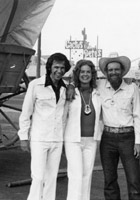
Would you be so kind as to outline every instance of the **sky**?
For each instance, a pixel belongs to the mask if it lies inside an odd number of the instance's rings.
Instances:
[[[124,55],[129,57],[132,62],[138,58],[140,58],[140,0],[56,0],[56,1],[46,22],[42,30],[41,37],[41,51],[42,55],[49,55],[56,52],[61,52],[65,54],[69,57],[70,53],[69,49],[66,49],[65,46],[66,41],[73,40],[83,40],[82,30],[85,28],[87,36],[87,42],[89,42],[90,46],[95,47],[97,44],[97,37],[98,39],[98,48],[102,50],[102,57],[108,56],[112,52],[117,52],[120,56]]]

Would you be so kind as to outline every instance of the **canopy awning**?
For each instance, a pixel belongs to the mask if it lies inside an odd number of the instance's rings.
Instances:
[[[34,46],[37,39],[47,18],[48,17],[53,6],[55,2],[55,0],[0,0],[0,43],[4,43],[13,44],[24,46],[30,48]]]

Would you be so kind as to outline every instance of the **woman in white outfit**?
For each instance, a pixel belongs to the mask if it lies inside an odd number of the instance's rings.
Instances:
[[[101,135],[99,129],[99,122],[101,111],[100,95],[96,89],[96,72],[94,64],[89,60],[81,60],[77,62],[74,72],[75,94],[75,99],[71,102],[67,102],[66,112],[67,114],[67,120],[64,138],[65,144],[65,148],[66,156],[68,163],[68,187],[67,200],[90,200],[90,194],[92,175],[95,160],[97,145],[97,140],[100,140]]]

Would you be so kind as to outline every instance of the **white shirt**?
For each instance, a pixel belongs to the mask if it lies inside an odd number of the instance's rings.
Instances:
[[[115,91],[107,80],[99,80],[98,84],[98,88],[99,92],[100,92],[102,105],[103,119],[104,124],[111,127],[121,127],[134,126],[135,134],[135,143],[140,143],[140,96],[138,88],[134,83],[130,84],[128,84],[123,81],[118,90]]]
[[[63,119],[64,107],[66,99],[65,93],[66,89],[67,88],[61,87],[60,90],[60,97],[58,102],[56,104],[56,97],[54,92],[51,86],[44,87],[45,81],[45,76],[42,76],[42,77],[34,80],[29,83],[28,89],[26,93],[25,98],[23,103],[22,112],[19,119],[19,125],[20,129],[18,132],[18,134],[21,140],[27,140],[29,139],[33,141],[63,141]]]
[[[81,98],[79,90],[76,87],[75,92],[76,92],[75,99],[71,102],[67,102],[66,106],[65,113],[67,116],[66,126],[65,130],[64,139],[65,142],[80,142],[81,140],[81,103]],[[100,129],[100,125],[99,121],[101,112],[101,107],[100,96],[97,90],[95,88],[92,93],[92,102],[94,106],[96,116],[95,120],[94,135],[94,140],[100,140],[102,132]]]

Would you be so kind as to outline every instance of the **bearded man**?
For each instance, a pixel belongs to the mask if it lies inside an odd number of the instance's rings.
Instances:
[[[104,126],[103,132],[100,145],[100,153],[103,170],[105,181],[104,186],[104,190],[105,200],[121,200],[120,191],[119,185],[117,179],[118,179],[117,170],[119,159],[120,157],[125,173],[127,182],[128,190],[128,194],[129,200],[140,200],[140,167],[139,163],[140,149],[140,98],[139,91],[137,87],[134,83],[128,84],[124,81],[123,76],[129,71],[130,67],[130,59],[125,56],[117,57],[107,57],[99,59],[99,66],[101,70],[107,79],[99,81],[98,86],[101,95],[102,105],[102,114]]]

